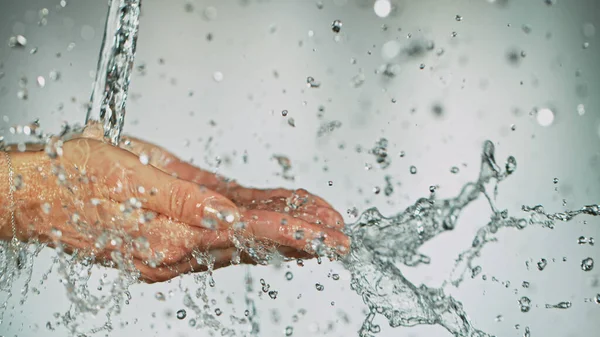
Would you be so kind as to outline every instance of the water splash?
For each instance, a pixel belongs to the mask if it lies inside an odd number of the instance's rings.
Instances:
[[[86,123],[96,119],[102,123],[104,130],[104,135],[114,146],[119,143],[125,116],[125,107],[136,48],[138,31],[141,0],[111,0],[103,39],[103,43],[96,74],[96,78],[86,117]]]

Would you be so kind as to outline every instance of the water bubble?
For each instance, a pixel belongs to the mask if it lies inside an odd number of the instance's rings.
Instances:
[[[292,336],[293,334],[293,327],[291,326],[287,326],[285,329],[285,336]]]
[[[452,174],[456,174],[459,173],[459,168],[455,166],[453,166],[450,170],[450,171]]]
[[[383,44],[381,51],[382,56],[384,60],[390,60],[398,56],[401,50],[401,45],[399,41],[395,40],[391,40]],[[391,74],[395,74],[395,72],[391,71],[392,70],[386,68],[387,72]]]
[[[412,165],[414,166],[410,166],[410,172],[411,174],[415,174],[417,173],[417,169],[416,166]]]
[[[156,300],[161,301],[161,302],[165,301],[166,297],[165,296],[162,292],[157,292],[155,295]]]
[[[294,237],[296,240],[300,240],[304,238],[304,231],[302,230],[298,230],[294,233]]]
[[[318,291],[322,291],[324,290],[324,286],[321,284],[320,283],[316,283],[315,286]]]
[[[524,296],[519,300],[519,303],[521,312],[529,312],[531,307],[531,301],[528,297]]]
[[[530,337],[531,333],[530,335],[530,329],[529,327],[525,327],[525,331],[523,336],[526,337]]]
[[[54,81],[58,81],[60,78],[61,77],[61,73],[59,71],[55,70],[51,70],[49,74],[49,78]]]
[[[290,127],[295,127],[296,125],[295,126],[295,122],[294,118],[289,118],[287,122],[288,122],[288,125],[292,126]]]
[[[594,263],[593,259],[590,257],[589,257],[582,260],[581,265],[582,270],[586,271],[590,271],[593,269]]]
[[[27,100],[28,98],[28,90],[25,88],[21,88],[17,93],[17,98],[21,99],[22,100]]]
[[[181,320],[185,319],[187,315],[186,311],[187,310],[181,309],[177,311],[176,316],[177,318]]]
[[[214,311],[217,316],[219,316],[223,313],[222,312],[220,308],[216,308],[215,311]]]
[[[457,32],[453,31],[451,34],[451,37],[454,37],[452,38],[457,37]]]
[[[342,26],[342,22],[339,20],[334,20],[332,24],[332,30],[333,32],[338,33],[341,31]]]
[[[419,67],[422,71],[425,67],[425,64],[421,63]]]
[[[456,15],[455,18],[455,20],[459,22],[463,20],[463,17],[460,15]]]
[[[391,4],[389,0],[376,0],[374,4],[374,11],[377,16],[383,18],[387,17],[390,13],[392,8]]]
[[[536,119],[537,119],[538,124],[544,127],[547,127],[551,125],[554,121],[555,116],[553,111],[547,108],[541,108],[537,113]]]
[[[188,324],[189,324],[190,327],[194,327],[196,324],[196,320],[194,319],[190,319]]]
[[[333,186],[333,181],[328,181],[328,186]]]
[[[589,48],[590,44],[589,42],[584,42],[582,46],[583,49],[585,49]]]
[[[581,116],[583,116],[585,113],[585,108],[584,104],[578,104],[577,107],[577,113]]]
[[[600,293],[598,293],[595,298],[596,299],[594,299],[597,304],[600,304]]]
[[[223,80],[224,76],[222,72],[218,71],[217,71],[213,73],[213,79],[217,82],[221,82]]]
[[[285,277],[287,281],[288,279],[288,281],[293,279],[293,273],[289,271],[285,273]]]
[[[288,115],[288,110],[282,110],[281,115],[284,116],[284,117]]]
[[[277,298],[278,292],[273,290],[274,291],[269,291],[268,294],[270,297],[270,298],[275,299]]]
[[[522,287],[524,288],[528,288],[530,287],[530,283],[527,281],[523,281],[522,283]]]
[[[559,180],[558,178],[554,178],[553,181],[554,184],[558,184]]]

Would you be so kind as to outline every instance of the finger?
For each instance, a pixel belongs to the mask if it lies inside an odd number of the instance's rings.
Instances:
[[[208,171],[203,170],[195,166],[180,160],[178,157],[161,147],[138,139],[134,137],[124,136],[120,146],[125,149],[139,156],[143,154],[148,156],[150,164],[169,174],[174,174],[178,178],[203,185],[210,189],[215,189],[221,186],[226,179]]]
[[[247,226],[242,234],[263,239],[268,239],[280,245],[290,247],[299,250],[307,251],[310,247],[309,243],[315,239],[323,238],[325,245],[339,251],[347,251],[350,243],[349,238],[339,231],[312,224],[306,222],[288,215],[284,214],[258,210],[250,210],[242,213],[242,220]]]
[[[135,265],[142,275],[141,279],[146,282],[161,282],[169,280],[183,274],[186,274],[194,272],[203,272],[208,270],[209,266],[205,263],[201,262],[197,259],[192,257],[188,260],[173,265],[154,268],[151,267],[139,260],[134,260]],[[233,257],[237,251],[235,247],[230,247],[232,248],[212,250],[207,253],[214,259],[213,265],[209,267],[214,270],[230,265]]]
[[[134,198],[143,202],[143,207],[188,224],[201,227],[227,228],[239,220],[239,212],[232,202],[220,194],[187,181],[175,178],[149,165],[143,165],[138,157],[126,151],[119,150],[116,154],[114,148],[106,143],[96,149],[95,155],[89,158],[88,167],[105,169],[102,173],[104,184],[109,187],[108,196],[112,200],[123,202]],[[107,161],[111,167],[107,167],[106,158],[113,158],[117,156],[116,160]]]

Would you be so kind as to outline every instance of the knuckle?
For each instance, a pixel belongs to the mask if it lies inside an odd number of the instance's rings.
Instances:
[[[175,180],[171,185],[169,199],[169,203],[168,210],[170,214],[168,215],[176,219],[181,220],[184,218],[186,209],[190,199],[193,192],[189,186],[178,180]]]

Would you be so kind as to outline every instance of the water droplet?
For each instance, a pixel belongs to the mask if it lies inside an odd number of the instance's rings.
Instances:
[[[196,324],[196,320],[194,319],[190,319],[189,321],[189,325],[190,327],[194,327]]]
[[[181,309],[177,311],[176,316],[178,319],[182,320],[186,318],[187,314],[185,310],[183,309]]]
[[[374,11],[377,16],[383,18],[387,17],[390,13],[392,8],[391,4],[389,0],[376,0],[374,4]]]
[[[554,184],[558,184],[559,180],[558,178],[554,178],[553,181]]]
[[[589,48],[590,44],[589,42],[584,42],[582,46],[583,49],[585,49]]]
[[[164,294],[161,292],[157,292],[155,295],[156,300],[163,302],[166,299]]]
[[[307,86],[307,87],[312,88],[319,88],[321,84],[314,79],[314,78],[310,76],[306,78]]]
[[[270,298],[275,299],[277,298],[278,292],[273,290],[274,291],[269,291],[268,294],[270,297]]]
[[[45,78],[42,76],[38,76],[36,80],[37,80],[37,83],[40,88],[44,88],[45,86],[45,82],[46,84]]]
[[[332,31],[336,33],[339,33],[341,30],[342,26],[342,22],[339,20],[334,20],[332,24]]]
[[[223,313],[222,312],[220,308],[216,308],[215,311],[214,311],[217,316],[219,316]]]
[[[341,279],[340,278],[339,274],[332,274],[332,279],[337,281],[337,280]]]
[[[530,329],[529,327],[525,327],[525,331],[523,336],[526,337],[530,337]]]
[[[421,63],[419,67],[422,71],[425,67],[425,64]]]
[[[578,104],[577,107],[577,113],[581,116],[583,116],[585,113],[585,108],[584,104]]]
[[[285,329],[285,336],[292,336],[293,334],[293,327],[291,326],[287,326]]]
[[[206,8],[205,9],[203,13],[206,20],[211,21],[217,18],[218,11],[217,10],[215,7],[210,6]]]
[[[524,288],[528,288],[530,287],[530,283],[527,281],[523,281],[522,283],[522,287]]]
[[[459,173],[459,168],[455,166],[453,166],[450,170],[450,171],[452,174],[456,174]]]
[[[295,122],[294,118],[289,118],[287,122],[288,122],[288,125],[292,126],[290,127],[295,127],[296,125],[295,126]]]
[[[598,293],[595,298],[596,299],[594,299],[597,304],[600,304],[600,293]]]
[[[149,161],[149,156],[147,154],[143,153],[139,156],[139,158],[140,162],[144,165],[148,165]]]
[[[541,108],[537,113],[536,119],[537,119],[538,124],[544,127],[547,127],[553,124],[555,118],[554,113],[553,111],[547,108]]]
[[[285,277],[287,281],[288,279],[288,281],[293,279],[293,273],[289,271],[285,273]]]
[[[416,166],[412,165],[414,166],[410,166],[410,172],[411,174],[415,174],[417,173],[417,169]]]
[[[569,309],[572,305],[572,303],[567,301],[565,302],[560,302],[554,305],[548,304],[545,305],[545,308],[550,309],[550,308],[561,309]]]
[[[543,258],[537,263],[537,267],[539,271],[543,271],[544,269],[547,265],[547,260]]]
[[[531,301],[528,297],[524,296],[519,300],[520,308],[521,312],[529,312],[531,307]]]
[[[298,230],[294,233],[294,237],[296,240],[300,240],[304,238],[304,231],[302,230]]]
[[[9,47],[14,48],[21,48],[26,46],[27,44],[27,39],[22,35],[18,35],[10,37],[8,43]]]
[[[328,186],[333,186],[333,181],[328,181]]]
[[[463,17],[460,15],[456,15],[455,18],[455,20],[459,22],[463,20]]]
[[[590,271],[593,269],[594,263],[593,259],[590,257],[589,257],[582,260],[581,265],[582,270],[586,271]]]
[[[223,80],[224,76],[222,72],[218,71],[217,71],[213,73],[213,79],[217,82],[221,82]]]
[[[316,283],[315,286],[318,291],[322,291],[324,290],[324,286],[321,284],[320,283]]]
[[[284,117],[288,115],[288,110],[282,110],[281,115],[284,116]]]

